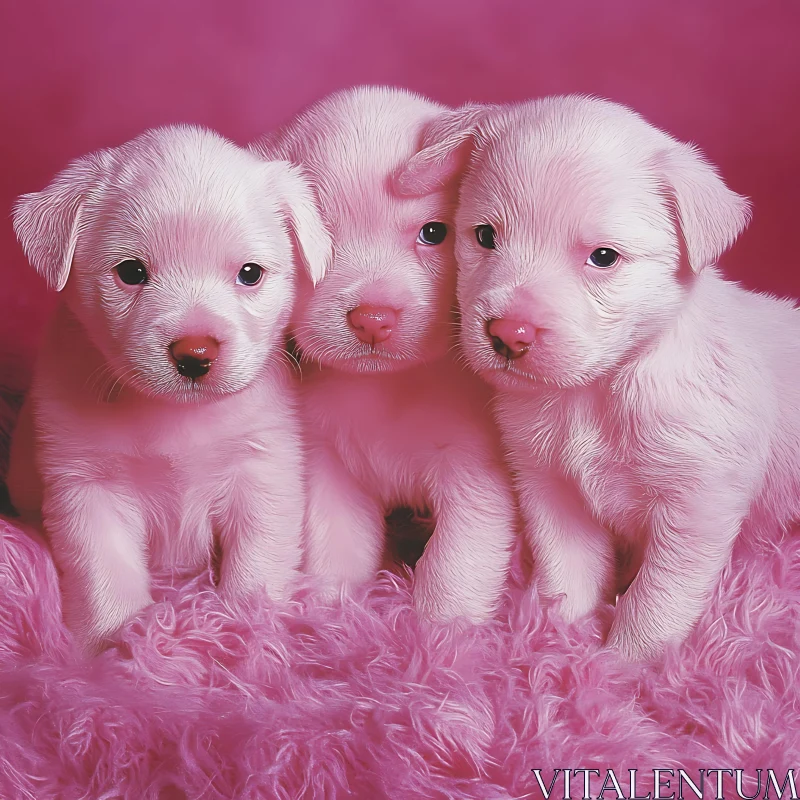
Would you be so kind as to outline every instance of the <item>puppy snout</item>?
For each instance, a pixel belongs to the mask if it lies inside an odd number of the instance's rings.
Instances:
[[[209,336],[187,336],[173,342],[169,347],[170,354],[176,366],[177,371],[183,376],[193,379],[200,378],[208,373],[212,364],[219,354],[219,341]]]
[[[360,305],[348,313],[348,321],[356,336],[363,342],[373,345],[387,340],[391,335],[396,325],[399,313],[396,309],[367,305]]]
[[[501,318],[488,320],[486,326],[487,333],[496,352],[508,359],[516,359],[524,356],[535,342],[537,334],[537,328],[529,322],[510,319]]]

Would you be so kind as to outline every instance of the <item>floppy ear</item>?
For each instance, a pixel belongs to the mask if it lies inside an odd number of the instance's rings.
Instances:
[[[482,104],[467,104],[459,108],[446,111],[434,118],[423,134],[421,149],[407,161],[394,177],[394,187],[399,194],[409,196],[422,196],[442,188],[465,169],[477,141],[480,123],[495,106]]]
[[[706,267],[714,265],[722,254],[730,247],[749,222],[751,215],[750,200],[728,189],[716,169],[696,147],[682,143],[677,143],[662,154],[662,168],[675,200],[679,224],[685,241],[690,266],[696,274]]]
[[[80,224],[83,199],[101,175],[105,151],[80,158],[73,162],[64,170],[41,192],[22,195],[15,203],[12,214],[14,230],[31,264],[46,280],[50,288],[61,291],[67,282],[75,250]]]
[[[299,168],[286,161],[264,162],[271,184],[278,192],[281,206],[294,233],[305,265],[312,282],[316,285],[324,276],[332,256],[332,247],[331,238],[322,220],[311,185]]]

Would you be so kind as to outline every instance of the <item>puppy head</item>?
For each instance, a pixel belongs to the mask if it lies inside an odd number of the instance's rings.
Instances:
[[[121,147],[99,152],[75,161],[42,192],[22,196],[14,209],[14,228],[32,264],[56,290],[65,289],[67,304],[109,366],[109,376],[147,395],[175,401],[202,400],[242,390],[258,373],[266,358],[282,343],[295,292],[292,228],[311,282],[322,278],[329,256],[330,242],[318,216],[309,187],[296,168],[284,162],[265,162],[209,131],[193,127],[172,127],[149,131]]]
[[[334,255],[326,279],[313,288],[308,281],[301,290],[291,327],[304,358],[347,371],[367,372],[394,371],[447,353],[455,291],[452,221],[456,188],[450,179],[425,185],[397,182],[404,165],[420,147],[427,128],[445,109],[410,93],[393,89],[365,87],[337,93],[311,107],[276,138],[259,146],[260,152],[276,152],[301,164],[315,183],[324,220],[333,237]]]
[[[475,368],[498,386],[525,390],[537,382],[561,386],[584,385],[609,374],[651,340],[675,314],[687,290],[683,272],[691,276],[712,265],[748,223],[748,201],[727,189],[712,166],[692,147],[679,143],[626,108],[608,102],[580,97],[562,97],[530,102],[469,118],[435,146],[442,150],[463,148],[465,139],[471,142],[472,156],[461,185],[457,225],[458,293],[465,353]]]

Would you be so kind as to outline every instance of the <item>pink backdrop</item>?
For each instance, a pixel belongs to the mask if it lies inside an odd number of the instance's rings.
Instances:
[[[296,110],[332,90],[359,83],[385,83],[408,87],[454,105],[466,100],[510,101],[548,93],[585,92],[627,103],[679,137],[697,142],[722,169],[731,187],[754,198],[755,222],[723,262],[728,274],[752,287],[800,296],[800,269],[794,241],[800,202],[800,4],[795,0],[701,0],[507,1],[365,0],[212,2],[208,0],[5,0],[0,11],[0,107],[2,111],[0,189],[0,253],[3,275],[0,291],[0,329],[4,356],[27,361],[53,300],[22,257],[7,216],[16,195],[41,188],[68,160],[99,147],[118,144],[150,126],[179,121],[207,124],[242,144],[289,117]]]

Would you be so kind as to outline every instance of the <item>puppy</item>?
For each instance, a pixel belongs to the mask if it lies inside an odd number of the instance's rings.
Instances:
[[[742,526],[785,525],[800,513],[800,314],[793,303],[751,293],[723,279],[714,264],[749,222],[748,202],[730,190],[698,151],[654,128],[630,110],[608,102],[574,96],[539,100],[502,109],[470,107],[453,114],[429,135],[429,146],[408,164],[405,181],[422,180],[455,152],[471,152],[456,219],[463,348],[472,366],[500,391],[495,409],[513,465],[542,593],[562,600],[561,612],[572,621],[612,598],[613,536],[642,541],[643,562],[636,578],[619,602],[609,641],[631,660],[653,658],[667,642],[684,640],[699,617]]]
[[[84,650],[90,654],[122,623],[149,603],[148,569],[166,566],[198,568],[206,564],[215,535],[222,548],[220,591],[234,598],[265,588],[275,598],[283,596],[298,566],[304,506],[301,442],[291,378],[282,359],[284,334],[295,294],[295,268],[288,226],[294,230],[311,282],[322,278],[331,246],[304,178],[286,162],[267,163],[209,131],[189,126],[151,130],[129,143],[76,160],[42,192],[22,196],[14,211],[15,230],[33,266],[63,295],[40,352],[31,393],[13,442],[9,483],[14,506],[29,516],[40,514],[63,578],[64,618]]]
[[[359,88],[331,95],[297,118],[279,136],[258,146],[268,155],[274,151],[297,162],[313,176],[325,222],[334,240],[334,256],[327,277],[317,288],[305,281],[291,325],[303,362],[303,400],[309,448],[308,568],[331,593],[343,584],[367,581],[379,569],[384,541],[384,516],[394,505],[430,509],[436,528],[416,568],[414,599],[419,612],[430,618],[445,620],[461,616],[477,621],[491,615],[504,583],[516,521],[515,503],[489,408],[489,388],[461,365],[451,349],[455,277],[451,225],[456,189],[454,181],[415,186],[411,192],[393,182],[395,174],[415,152],[425,130],[446,109],[409,92],[383,88]]]

